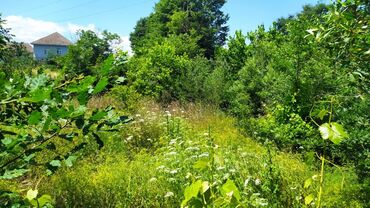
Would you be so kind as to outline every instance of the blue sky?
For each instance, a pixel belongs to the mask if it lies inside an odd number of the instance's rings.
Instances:
[[[73,41],[77,37],[74,35],[77,29],[91,29],[96,31],[106,29],[111,32],[119,34],[127,44],[129,34],[133,29],[137,20],[141,17],[147,16],[153,10],[154,4],[159,0],[57,0],[0,0],[2,17],[8,21],[7,27],[13,28],[12,33],[16,35],[15,39],[19,41],[30,42],[56,31],[61,33]],[[245,33],[254,29],[261,24],[265,24],[267,27],[271,25],[273,21],[280,17],[285,17],[291,14],[295,14],[301,10],[303,5],[308,4],[316,4],[319,0],[228,0],[223,9],[230,17],[229,23],[230,29],[230,34],[234,34],[235,30],[240,29]],[[321,0],[321,2],[327,3],[331,0]]]

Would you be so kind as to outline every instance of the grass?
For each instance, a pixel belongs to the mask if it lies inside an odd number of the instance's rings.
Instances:
[[[304,180],[318,173],[315,169],[303,163],[300,156],[275,151],[272,147],[268,148],[264,147],[240,133],[235,126],[235,120],[212,107],[193,104],[182,106],[176,103],[164,108],[153,102],[148,101],[140,103],[134,115],[135,121],[115,135],[106,135],[104,148],[84,159],[80,159],[73,167],[60,169],[55,175],[43,180],[40,184],[40,192],[52,194],[58,207],[179,207],[184,197],[184,189],[196,180],[210,181],[217,197],[221,194],[218,190],[227,179],[233,180],[242,195],[241,205],[252,207],[304,207],[304,197],[311,193],[316,194],[317,184],[307,189],[303,188]],[[340,172],[328,167],[323,206],[332,207],[361,207],[352,193],[356,192],[356,178],[352,171]],[[205,167],[197,167],[200,161],[210,161],[212,158],[214,163]],[[344,187],[342,181],[343,173],[345,177]]]
[[[301,155],[279,152],[270,144],[261,145],[242,134],[235,125],[236,120],[213,107],[196,104],[181,105],[177,102],[164,107],[150,100],[138,102],[134,107],[135,111],[130,112],[134,120],[118,132],[101,135],[105,145],[99,152],[92,142],[72,167],[63,166],[53,175],[45,177],[45,169],[36,167],[24,177],[11,181],[0,180],[0,190],[19,191],[24,197],[29,189],[39,189],[39,195],[48,194],[52,196],[57,207],[180,207],[186,187],[198,180],[208,183],[213,196],[207,203],[212,204],[221,202],[226,207],[236,207],[227,205],[231,199],[222,193],[222,188],[226,181],[233,181],[242,197],[237,203],[242,207],[315,207],[315,199],[310,204],[305,205],[305,197],[310,194],[317,195],[318,181],[313,180],[311,187],[304,188],[304,181],[309,178],[317,178],[318,171],[315,162],[304,163]],[[361,202],[357,200],[362,191],[353,170],[347,167],[339,168],[327,166],[322,207],[362,207]],[[95,97],[89,101],[89,109],[104,108],[109,105],[120,105],[120,102],[109,97]],[[51,157],[52,153],[44,152],[41,159]],[[197,195],[203,202],[206,196]],[[62,152],[64,143],[58,144]]]

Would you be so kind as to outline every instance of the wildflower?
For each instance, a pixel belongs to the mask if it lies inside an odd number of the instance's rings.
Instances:
[[[157,178],[154,177],[150,179],[149,182],[153,182],[157,181]]]
[[[178,153],[173,151],[168,153],[165,155],[172,156],[177,154]]]
[[[251,176],[247,176],[249,177],[245,180],[244,185],[244,187],[247,187],[249,182],[251,178]]]
[[[255,181],[255,185],[257,185],[257,186],[261,184],[261,180],[257,178]]]
[[[166,198],[174,196],[174,193],[172,192],[167,192],[165,196],[164,197]]]
[[[174,170],[172,170],[168,173],[173,174],[175,174],[179,171],[176,169]]]
[[[204,152],[206,153],[201,153],[203,154],[199,155],[199,158],[205,157],[209,157],[209,153],[208,152]]]
[[[167,168],[163,165],[162,165],[158,167],[157,166],[157,170],[161,170]]]
[[[184,150],[188,151],[197,151],[201,150],[197,147],[189,147]]]
[[[133,137],[131,134],[130,136],[126,138],[126,141],[131,141]]]
[[[217,171],[224,170],[226,168],[222,166],[219,167],[217,167]]]
[[[263,198],[259,198],[256,200],[257,201],[255,202],[261,206],[267,206],[268,204],[267,200]]]

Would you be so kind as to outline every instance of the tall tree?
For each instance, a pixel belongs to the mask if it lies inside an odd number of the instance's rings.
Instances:
[[[137,24],[133,33],[132,32],[130,38],[134,52],[136,53],[140,53],[140,47],[147,47],[161,39],[173,35],[179,35],[186,34],[198,38],[198,45],[204,49],[204,55],[209,58],[213,57],[216,48],[222,46],[225,42],[229,28],[226,24],[229,18],[227,14],[226,16],[221,9],[226,2],[226,0],[161,0],[156,5],[152,14],[145,18],[140,19]]]

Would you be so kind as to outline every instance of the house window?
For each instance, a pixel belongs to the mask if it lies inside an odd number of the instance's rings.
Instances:
[[[46,48],[44,51],[45,56],[46,54],[47,56],[48,51]]]
[[[57,50],[57,54],[60,55],[62,55],[62,51],[59,47]]]

